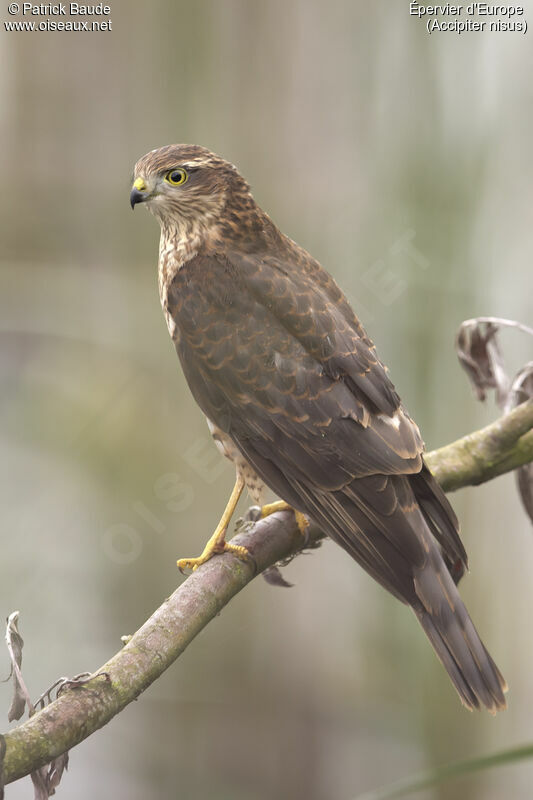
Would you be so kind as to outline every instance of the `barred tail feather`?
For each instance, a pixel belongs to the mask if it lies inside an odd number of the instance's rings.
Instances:
[[[506,705],[504,694],[508,689],[504,679],[480,638],[449,574],[443,563],[435,558],[432,565],[426,566],[415,578],[415,589],[422,604],[413,604],[413,609],[440,660],[447,671],[464,705],[471,710],[485,706],[492,714],[504,709]]]

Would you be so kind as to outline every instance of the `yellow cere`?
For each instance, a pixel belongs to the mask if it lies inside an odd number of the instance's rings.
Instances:
[[[139,177],[133,182],[133,187],[139,191],[143,191],[146,189],[146,185],[144,180],[140,177]]]

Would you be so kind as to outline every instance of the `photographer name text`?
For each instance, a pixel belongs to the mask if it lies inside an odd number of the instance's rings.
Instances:
[[[60,3],[54,4],[38,4],[36,5],[31,3],[11,4],[9,8],[10,13],[20,13],[24,16],[68,16],[108,16],[111,10],[110,6],[100,3],[93,5],[84,5],[74,2],[67,4]]]

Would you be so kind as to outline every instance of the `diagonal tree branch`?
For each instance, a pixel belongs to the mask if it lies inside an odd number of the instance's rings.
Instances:
[[[252,532],[236,536],[232,541],[246,546],[255,562],[245,563],[228,553],[214,558],[190,575],[133,636],[125,646],[98,671],[109,673],[110,681],[96,678],[80,687],[68,690],[42,711],[5,735],[6,751],[3,775],[5,783],[18,779],[81,741],[102,726],[139,695],[172,664],[194,638],[255,575],[278,561],[301,549],[303,542],[291,512],[279,512],[255,524]],[[314,530],[311,535],[316,539],[321,532]]]
[[[479,484],[515,469],[533,460],[533,401],[528,401],[516,407],[513,411],[497,420],[486,427],[426,455],[426,461],[437,480],[445,491],[453,491],[466,486]]]
[[[64,691],[59,698],[28,720],[0,738],[0,762],[5,747],[2,776],[4,783],[12,782],[39,768],[77,744],[107,723],[128,704],[137,697],[173,663],[195,637],[253,577],[281,560],[291,556],[323,536],[316,527],[311,527],[308,541],[304,542],[290,512],[279,512],[254,525],[252,531],[239,534],[231,541],[247,547],[254,561],[243,562],[228,554],[214,558],[191,575],[155,612],[120,651],[98,670],[101,675],[80,686]],[[484,428],[440,449],[427,454],[427,462],[442,486],[448,491],[484,482],[533,460],[533,401],[521,405],[504,417]]]

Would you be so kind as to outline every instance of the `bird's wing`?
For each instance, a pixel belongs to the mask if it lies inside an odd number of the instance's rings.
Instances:
[[[417,427],[405,412],[382,363],[339,289],[315,261],[308,271],[271,259],[233,254],[196,258],[180,270],[169,293],[172,314],[179,329],[178,351],[192,392],[207,416],[228,433],[265,482],[290,504],[317,517],[313,504],[328,510],[329,528],[347,531],[357,523],[358,535],[344,534],[349,540],[340,543],[394,594],[401,593],[397,581],[392,584],[393,558],[384,576],[389,544],[398,557],[407,562],[413,546],[422,560],[424,545],[412,530],[424,529],[420,509],[404,476],[421,472],[423,444]],[[441,491],[433,500],[435,532],[450,556],[467,560],[456,530],[456,519]]]

